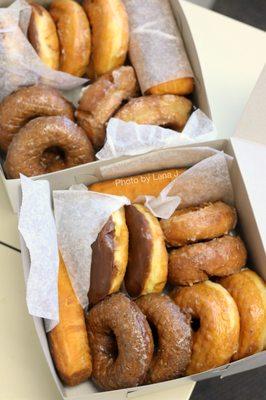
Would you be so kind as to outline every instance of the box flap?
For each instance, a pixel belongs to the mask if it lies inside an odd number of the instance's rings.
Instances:
[[[234,137],[237,137],[253,141],[262,144],[266,144],[266,95],[265,97],[266,89],[266,65],[265,65],[255,86],[253,90],[235,131]]]

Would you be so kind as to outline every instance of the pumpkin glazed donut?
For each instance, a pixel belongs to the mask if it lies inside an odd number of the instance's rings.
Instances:
[[[241,268],[245,266],[247,257],[247,252],[244,244],[240,237],[234,237],[227,235],[208,241],[184,246],[178,249],[172,250],[169,255],[168,274],[168,282],[173,285],[189,285],[206,280],[211,276],[222,277],[230,275],[240,271]]]
[[[84,131],[72,121],[65,117],[40,117],[31,121],[20,130],[13,140],[9,148],[4,166],[5,171],[10,178],[19,178],[19,174],[21,173],[27,176],[34,176],[47,173],[47,166],[42,163],[42,156],[45,151],[52,147],[59,147],[64,152],[64,168],[68,168],[93,161],[94,157],[92,146]]]
[[[151,361],[153,352],[153,340],[151,331],[148,323],[145,317],[135,303],[121,293],[117,293],[109,296],[93,307],[88,313],[86,317],[87,330],[92,352],[93,368],[92,375],[93,379],[98,386],[106,390],[112,390],[136,386],[143,383]]]
[[[73,106],[62,96],[58,90],[44,85],[33,85],[35,86],[23,87],[5,98],[0,105],[0,147],[3,151],[7,151],[10,144],[15,134],[30,120],[36,117],[45,116],[64,116],[69,119],[74,120]]]
[[[123,206],[122,208],[112,213],[112,214],[100,232],[96,240],[92,245],[92,259],[91,264],[90,287],[88,295],[90,306],[101,300],[108,295],[116,292],[119,290],[125,275],[128,258],[128,231],[125,218],[125,211]]]
[[[179,210],[176,210],[170,218],[166,220],[161,220],[161,226],[165,236],[166,241],[173,246],[181,246],[202,240],[206,240],[221,236],[230,232],[230,230],[234,229],[237,221],[237,215],[235,209],[221,201],[216,201],[218,202],[203,204],[197,207],[190,207]]]
[[[84,75],[89,62],[91,47],[91,41],[89,21],[88,20],[85,12],[81,6],[75,0],[53,0],[49,9],[51,15],[56,25],[61,50],[60,53],[60,61],[59,69],[64,72],[80,77]]]
[[[263,351],[266,347],[266,284],[253,270],[245,269],[238,273],[220,280],[221,285],[229,292],[236,302],[240,316],[240,335],[238,352],[233,355],[233,360],[237,360],[251,355],[257,352]]]
[[[175,289],[171,294],[172,298],[182,311],[199,321],[199,328],[193,334],[193,343],[191,360],[186,371],[187,376],[198,373],[227,364],[233,355],[237,352],[238,347],[240,323],[238,310],[236,304],[230,294],[221,285],[208,281],[196,284],[191,287],[184,287],[180,289]]]
[[[139,297],[136,301],[136,303],[151,325],[155,327],[158,335],[158,348],[154,355],[144,383],[154,383],[174,379],[184,374],[190,361],[192,342],[192,334],[189,320],[180,310],[178,306],[167,295],[154,293]]]

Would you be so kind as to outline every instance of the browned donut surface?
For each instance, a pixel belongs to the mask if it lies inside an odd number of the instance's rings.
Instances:
[[[153,357],[146,379],[146,383],[155,383],[176,378],[184,374],[190,360],[192,343],[192,333],[189,320],[180,310],[178,306],[166,295],[153,293],[141,297],[136,300],[136,303],[147,319],[150,324],[155,327],[158,337],[158,347]]]
[[[15,134],[29,121],[34,118],[42,116],[65,116],[74,121],[73,106],[62,96],[58,90],[44,85],[36,85],[28,87],[23,87],[4,99],[0,106],[0,148],[6,152]]]
[[[203,204],[197,207],[190,207],[175,211],[173,215],[168,220],[161,220],[161,225],[167,242],[173,246],[182,246],[186,244],[193,243],[198,241],[212,239],[226,234],[235,227],[237,220],[236,210],[230,206],[221,201],[216,201],[218,202]]]
[[[93,307],[86,316],[88,334],[92,352],[93,366],[92,376],[97,385],[106,390],[111,390],[136,386],[143,383],[151,361],[153,352],[153,343],[152,334],[148,323],[145,317],[135,303],[121,293],[117,293],[105,298],[105,299]]]
[[[189,285],[206,280],[207,280],[209,276],[215,276],[224,277],[240,271],[241,268],[245,266],[247,256],[247,252],[244,244],[240,237],[234,237],[227,235],[220,238],[216,238],[210,241],[188,245],[172,251],[170,252],[168,268],[168,280],[171,285]]]
[[[92,146],[84,131],[72,121],[65,117],[40,117],[31,121],[23,128],[19,132],[14,138],[9,148],[4,166],[5,171],[8,177],[13,178],[18,178],[20,173],[29,176],[34,176],[47,173],[47,166],[42,163],[42,156],[47,149],[57,147],[63,151],[64,155],[64,168],[67,168],[93,161],[94,157]]]

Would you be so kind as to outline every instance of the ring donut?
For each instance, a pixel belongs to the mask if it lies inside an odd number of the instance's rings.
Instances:
[[[49,9],[51,15],[56,25],[61,50],[60,57],[59,69],[64,72],[80,77],[84,75],[89,62],[91,47],[91,39],[89,22],[85,12],[79,3],[73,0],[53,0]]]
[[[221,236],[228,233],[230,230],[234,229],[237,221],[237,215],[235,209],[221,201],[216,201],[218,202],[204,204],[197,207],[191,207],[179,210],[176,210],[170,218],[166,220],[161,220],[161,226],[165,236],[166,241],[173,246],[181,246],[202,240],[206,240]]]
[[[6,152],[15,134],[30,120],[36,117],[43,116],[64,116],[69,119],[74,120],[73,106],[62,96],[58,90],[44,85],[35,85],[28,87],[23,87],[12,94],[6,97],[0,105],[0,148]]]
[[[228,291],[218,284],[210,281],[201,282],[190,287],[184,287],[180,289],[176,289],[172,292],[171,297],[181,310],[186,313],[199,322],[199,328],[193,334],[193,344],[191,361],[185,374],[190,375],[202,372],[228,363],[238,348],[240,323],[238,310],[236,304]]]
[[[34,176],[47,173],[47,167],[42,162],[42,156],[45,151],[51,147],[58,147],[64,152],[64,168],[68,168],[93,161],[94,157],[92,146],[84,131],[72,121],[65,117],[40,117],[31,121],[20,130],[13,140],[9,148],[4,166],[5,172],[9,178],[19,178],[19,174],[21,173],[27,176]]]
[[[191,101],[184,97],[173,95],[152,95],[148,96],[140,97],[132,99],[117,112],[114,117],[123,120],[127,122],[132,121],[141,124],[147,124],[165,126],[180,131],[183,129],[190,115],[192,107]]]
[[[263,351],[266,347],[266,287],[265,283],[255,272],[248,269],[246,269],[238,273],[220,280],[221,285],[226,289],[227,289],[236,302],[240,316],[240,332],[239,347],[237,353],[233,355],[233,360],[237,360],[251,355],[257,352]]]
[[[122,293],[117,293],[107,297],[102,301],[93,307],[86,316],[87,329],[92,352],[93,368],[92,375],[93,379],[98,386],[106,390],[112,390],[135,386],[143,383],[151,361],[153,352],[153,343],[152,334],[148,323],[145,317],[141,312],[137,305]]]
[[[177,305],[167,295],[154,293],[139,297],[136,301],[136,303],[151,325],[155,327],[158,337],[158,347],[153,357],[145,382],[148,383],[155,383],[176,378],[184,374],[190,360],[192,343],[192,334],[190,324],[186,316],[182,313]]]
[[[172,250],[169,255],[168,274],[168,282],[173,285],[191,285],[195,283],[207,280],[209,276],[224,277],[239,272],[241,268],[245,266],[247,257],[247,252],[244,244],[240,237],[234,237],[227,235],[208,241],[184,246],[178,249]]]
[[[106,297],[108,295],[116,292],[119,290],[125,275],[128,258],[128,231],[125,218],[125,211],[123,207],[112,213],[112,214],[100,232],[96,240],[92,245],[92,258],[91,263],[90,286],[88,294],[89,302],[90,305],[95,304]]]

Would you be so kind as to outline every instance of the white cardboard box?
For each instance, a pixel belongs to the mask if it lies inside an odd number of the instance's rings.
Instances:
[[[193,103],[203,111],[207,116],[211,117],[211,114],[204,83],[198,56],[194,42],[188,24],[181,6],[178,0],[170,0],[175,18],[185,44],[186,50],[194,72],[195,78],[195,90],[193,96]],[[99,168],[99,163],[103,163],[103,161],[98,161],[86,164],[60,171],[31,178],[35,180],[44,179],[49,181],[53,189],[64,189],[73,184],[80,183],[86,183],[86,181],[90,180],[90,177],[96,175]],[[6,179],[3,169],[0,163],[0,175],[5,187],[12,207],[14,212],[17,212],[19,207],[20,191],[20,179]],[[0,5],[10,5],[14,0],[5,0],[3,4],[0,0]],[[41,4],[49,4],[51,0],[37,0],[35,1]],[[110,163],[110,161],[105,161],[104,163]]]

